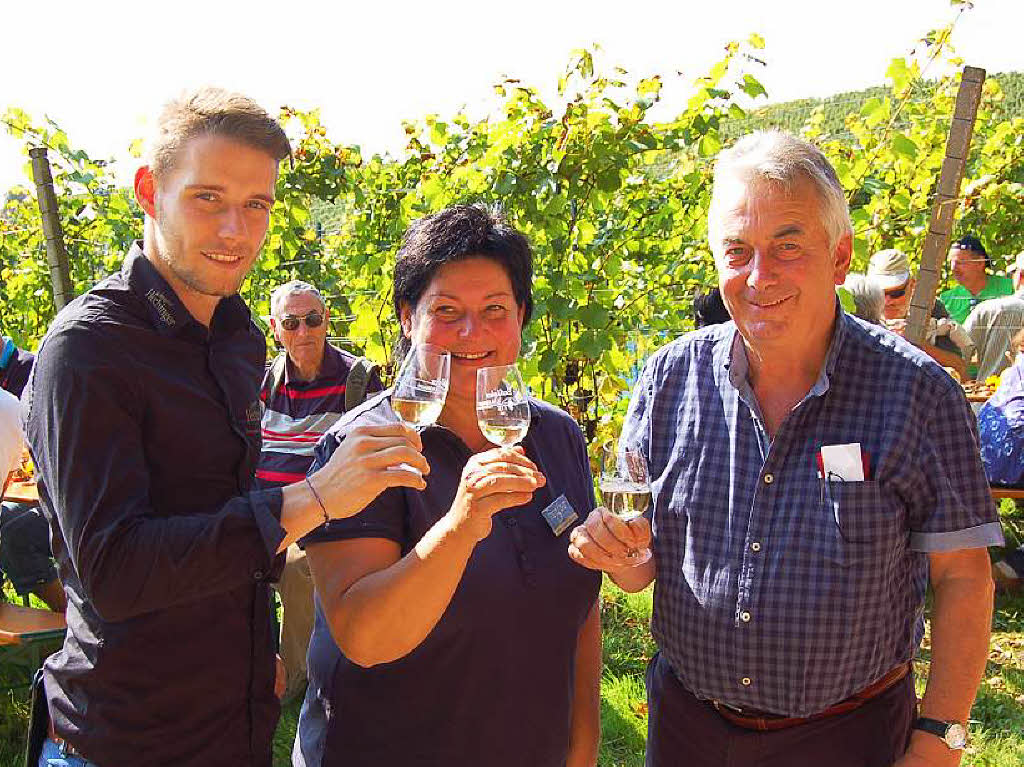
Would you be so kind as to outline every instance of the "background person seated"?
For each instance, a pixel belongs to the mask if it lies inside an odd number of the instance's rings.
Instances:
[[[982,407],[978,414],[981,455],[986,474],[990,482],[1007,485],[1020,484],[1024,478],[1024,356],[1019,352],[1024,340],[1024,332],[1019,332],[1013,340],[1016,355],[1014,364],[1002,377],[999,385],[994,393]]]
[[[0,388],[5,390],[20,398],[28,379],[35,358],[33,354],[18,348],[14,341],[9,337],[3,335],[0,339]]]
[[[1019,352],[1024,342],[1024,331],[1016,335],[1013,341],[1016,358],[1014,364],[1005,372],[995,393],[982,407],[978,414],[981,455],[986,474],[990,482],[1003,485],[1024,485],[1024,356]],[[1010,551],[994,564],[993,575],[998,585],[1004,588],[1019,588],[1024,580],[1024,550],[1017,548]]]
[[[1013,296],[981,302],[972,312],[965,325],[977,347],[977,362],[975,372],[978,380],[983,380],[991,375],[998,375],[1011,364],[1016,354],[1013,344],[1014,336],[1024,328],[1024,252],[1020,252],[1008,268],[1015,292]]]
[[[850,294],[853,299],[855,306],[854,315],[866,321],[878,325],[883,325],[884,294],[879,284],[868,276],[860,274],[848,274],[843,286]]]
[[[884,294],[884,326],[902,337],[905,331],[910,302],[916,285],[916,279],[911,273],[909,260],[905,254],[895,248],[876,252],[870,259],[867,274],[881,287]],[[962,379],[967,377],[967,363],[973,351],[973,344],[969,335],[950,315],[940,298],[933,305],[925,340],[917,346],[942,365],[955,369]]]
[[[698,293],[694,298],[693,305],[694,324],[697,329],[708,326],[728,322],[731,318],[723,301],[718,287],[713,287],[703,292]]]
[[[31,593],[35,594],[54,611],[63,612],[66,606],[66,598],[51,554],[48,525],[37,504],[5,502],[0,505],[0,583],[7,578],[20,596],[24,597]],[[5,404],[4,409],[7,414],[3,440],[8,447],[15,444],[13,435],[16,431],[18,447],[11,470],[19,466],[23,442],[20,421],[18,397],[26,384],[35,356],[16,348],[12,340],[4,336],[0,360],[0,397]],[[6,480],[9,472],[4,470],[6,464],[6,450],[0,458],[0,473]],[[13,413],[13,421],[9,420],[9,413]]]
[[[966,235],[951,245],[950,258],[953,276],[958,285],[941,293],[939,297],[945,305],[953,319],[963,325],[971,311],[983,301],[1013,294],[1014,288],[1010,278],[989,273],[992,267],[991,260],[986,250],[978,238],[972,235]]]
[[[975,366],[971,371],[977,380],[983,381],[990,376],[998,375],[1013,363],[1012,340],[1024,327],[1024,299],[1018,295],[983,301],[971,312],[964,325],[976,348],[975,357]],[[1018,282],[1021,275],[1018,271]]]
[[[17,398],[0,389],[0,496],[5,492],[11,475],[19,465],[24,445],[24,440],[20,424],[20,408]]]

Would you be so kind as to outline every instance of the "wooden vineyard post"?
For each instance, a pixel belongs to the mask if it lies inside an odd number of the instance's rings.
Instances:
[[[959,200],[959,192],[969,151],[986,71],[980,68],[966,66],[963,72],[947,141],[945,157],[942,165],[929,227],[924,244],[916,286],[911,299],[907,319],[906,340],[919,344],[924,338],[934,302],[943,264],[949,248],[954,216]]]
[[[57,202],[46,149],[41,147],[34,147],[29,150],[33,175],[37,193],[37,202],[40,212],[46,244],[47,256],[54,294],[54,301],[58,312],[74,297],[70,274],[67,252],[65,247]]]

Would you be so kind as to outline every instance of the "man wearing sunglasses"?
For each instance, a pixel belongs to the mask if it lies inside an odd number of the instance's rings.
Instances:
[[[911,273],[909,261],[906,255],[897,249],[887,249],[876,253],[870,258],[867,275],[883,288],[884,296],[884,324],[890,330],[903,337],[906,326],[906,318],[916,282]],[[943,366],[953,368],[963,380],[967,375],[966,361],[970,359],[973,346],[969,335],[950,315],[941,300],[936,299],[931,312],[931,317],[925,339],[918,347]]]
[[[303,481],[312,462],[314,449],[319,439],[349,407],[362,401],[367,393],[379,391],[382,385],[375,371],[358,358],[327,343],[329,311],[319,290],[310,283],[294,280],[277,287],[272,294],[270,324],[275,340],[284,350],[267,370],[261,392],[264,407],[262,419],[262,448],[256,474],[257,487],[272,488]],[[306,657],[314,620],[312,579],[304,551],[293,543],[288,548],[286,562],[277,584],[282,603],[280,654],[286,670],[287,685],[284,697],[286,701],[302,693],[307,682]]]

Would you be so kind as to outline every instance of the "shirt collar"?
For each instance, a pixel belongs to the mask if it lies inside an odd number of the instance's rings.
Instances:
[[[824,362],[816,380],[806,396],[820,396],[829,390],[829,378],[834,371],[844,342],[848,333],[847,325],[850,321],[837,299],[833,333]],[[727,355],[719,355],[724,358],[723,366],[727,373],[730,384],[741,392],[748,386],[749,362],[742,336],[734,325],[732,333],[724,335],[719,345],[720,349],[729,351]]]
[[[325,378],[338,379],[341,374],[341,353],[330,344],[325,342],[323,355],[318,373],[310,382]],[[287,385],[293,383],[295,366],[285,350],[286,360],[284,381]]]
[[[162,335],[172,336],[180,333],[193,324],[205,332],[205,328],[191,315],[169,284],[144,254],[141,241],[134,241],[122,266],[122,273],[131,290],[145,305],[153,327]],[[220,301],[215,309],[210,328],[211,333],[229,333],[248,326],[250,315],[247,307],[241,297],[236,294]]]

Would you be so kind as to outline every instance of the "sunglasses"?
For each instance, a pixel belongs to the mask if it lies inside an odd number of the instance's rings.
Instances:
[[[885,296],[889,298],[901,298],[906,294],[907,290],[907,285],[900,286],[902,287],[884,291]]]
[[[280,324],[282,328],[288,331],[295,331],[299,326],[303,320],[308,328],[315,328],[320,326],[323,322],[323,317],[322,313],[316,310],[310,310],[304,317],[292,315],[286,315],[280,319]]]

